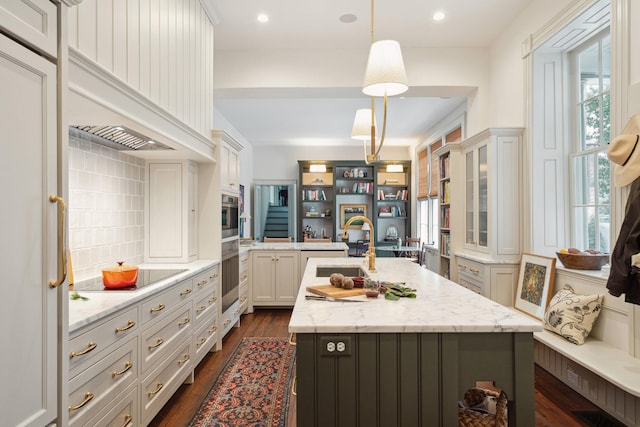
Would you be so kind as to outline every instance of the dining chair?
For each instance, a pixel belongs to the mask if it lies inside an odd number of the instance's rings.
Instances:
[[[420,248],[421,238],[415,238],[407,236],[405,239],[405,246],[415,247],[417,249],[414,251],[409,251],[405,252],[405,256],[410,259],[414,262],[419,263],[420,261],[420,255],[419,257],[421,246]]]

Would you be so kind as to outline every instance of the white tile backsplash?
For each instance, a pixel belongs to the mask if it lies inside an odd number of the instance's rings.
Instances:
[[[74,277],[76,282],[100,276],[102,268],[113,265],[118,261],[123,261],[128,264],[141,264],[144,258],[144,160],[94,143],[79,136],[69,135],[69,242],[73,263]]]

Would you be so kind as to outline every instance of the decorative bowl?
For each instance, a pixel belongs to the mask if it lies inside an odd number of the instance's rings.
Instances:
[[[590,254],[586,253],[582,254],[577,254],[556,252],[557,256],[563,265],[565,267],[570,269],[587,270],[600,270],[602,266],[609,263],[610,255],[608,254]]]

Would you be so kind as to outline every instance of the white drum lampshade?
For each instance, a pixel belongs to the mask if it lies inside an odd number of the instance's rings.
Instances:
[[[352,129],[351,136],[352,139],[361,140],[371,140],[371,109],[357,109]],[[374,116],[374,126],[378,127],[377,126]]]

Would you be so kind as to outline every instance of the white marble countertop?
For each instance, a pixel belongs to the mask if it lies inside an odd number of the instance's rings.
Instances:
[[[315,242],[311,243],[307,242],[293,242],[289,243],[285,242],[284,243],[260,242],[254,242],[249,246],[243,246],[247,247],[251,250],[328,250],[348,250],[348,246],[343,242]]]
[[[368,273],[371,278],[382,281],[405,282],[405,286],[416,289],[417,298],[401,298],[397,301],[386,300],[382,294],[376,299],[367,299],[364,295],[350,298],[364,301],[359,303],[306,300],[306,286],[328,284],[328,278],[316,278],[315,271],[317,266],[334,266],[359,265],[366,272],[367,266],[363,258],[310,258],[307,264],[289,325],[289,333],[409,333],[432,332],[445,333],[468,332],[533,332],[543,330],[541,322],[490,300],[403,258],[376,258],[376,273]]]
[[[90,323],[105,317],[119,310],[158,293],[190,276],[195,275],[218,263],[218,260],[200,260],[185,264],[140,264],[139,268],[174,269],[184,269],[188,270],[137,290],[115,291],[99,291],[77,290],[79,295],[89,298],[88,300],[70,299],[69,304],[69,334]]]

